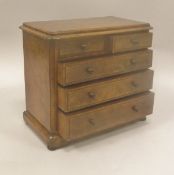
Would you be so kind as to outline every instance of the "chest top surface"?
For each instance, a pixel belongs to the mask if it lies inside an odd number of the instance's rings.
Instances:
[[[23,27],[31,29],[45,34],[52,35],[71,34],[79,33],[104,31],[117,30],[125,29],[140,28],[144,28],[149,29],[151,28],[149,23],[135,21],[133,20],[126,19],[110,16],[106,17],[102,17],[90,18],[79,19],[63,20],[46,21],[30,22],[25,22],[23,23]]]

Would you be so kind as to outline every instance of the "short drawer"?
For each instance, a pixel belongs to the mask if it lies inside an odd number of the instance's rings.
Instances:
[[[142,50],[144,51],[139,51],[123,54],[114,55],[112,56],[108,56],[90,59],[86,60],[69,62],[67,63],[58,63],[58,83],[64,86],[82,82],[84,82],[92,80],[111,76],[138,70],[145,69],[151,67],[152,63],[152,51],[150,50]]]
[[[58,89],[59,94],[58,97],[58,102],[59,108],[66,112],[74,111],[105,102],[116,99],[124,97],[130,95],[146,91],[152,88],[153,75],[153,71],[149,70],[145,70],[147,71],[143,71],[122,76],[103,81],[100,81],[86,85],[84,85],[72,87],[63,88],[59,86]]]
[[[76,38],[64,39],[57,41],[56,46],[56,54],[58,58],[59,61],[64,60],[82,57],[86,57],[90,56],[101,55],[108,53],[110,50],[111,52],[111,39],[110,37],[102,36],[97,36],[92,37],[82,37]]]
[[[123,100],[118,100],[115,102],[111,102],[104,105],[100,105],[94,108],[89,109],[76,112],[73,112],[69,114],[65,114],[65,113],[59,111],[59,115],[58,124],[59,132],[62,137],[67,140],[72,140],[77,139],[102,131],[122,125],[143,118],[147,115],[151,114],[153,109],[153,104],[154,94],[149,92],[144,94],[139,95],[135,95],[134,97],[127,98]]]
[[[152,45],[152,33],[146,32],[142,32],[140,33],[124,34],[113,36],[113,53],[117,53],[120,52],[136,50],[151,47]]]

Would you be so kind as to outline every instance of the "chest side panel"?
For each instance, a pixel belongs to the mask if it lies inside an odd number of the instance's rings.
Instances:
[[[50,109],[50,88],[49,67],[49,42],[46,40],[41,39],[34,36],[28,33],[23,32],[23,36],[24,56],[25,76],[26,98],[26,110],[32,115],[45,127],[49,130],[50,130],[50,114],[51,110]]]

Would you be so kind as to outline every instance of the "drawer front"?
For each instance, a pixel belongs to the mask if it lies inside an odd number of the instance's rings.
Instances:
[[[111,52],[111,47],[110,42],[111,42],[109,37],[101,36],[97,36],[99,37],[84,37],[78,38],[64,39],[57,42],[57,47],[56,52],[58,56],[59,60],[64,60],[76,58],[83,57],[105,54],[109,52],[109,49]]]
[[[141,32],[143,33],[139,33],[127,34],[117,35],[113,37],[113,53],[123,52],[126,51],[130,51],[140,49],[147,48],[152,46],[152,33],[146,32]]]
[[[58,87],[59,93],[58,100],[59,108],[66,112],[74,111],[80,109],[91,106],[108,101],[116,99],[127,96],[133,94],[146,91],[152,88],[153,72],[154,71],[149,70],[143,71],[136,73],[135,73],[117,78],[107,80],[89,84],[85,86],[85,85],[79,87],[67,88]]]
[[[98,58],[79,61],[76,61],[68,63],[59,63],[58,66],[58,71],[59,69],[58,76],[58,83],[64,86],[82,82],[88,81],[105,77],[110,77],[108,76],[116,75],[133,71],[144,69],[151,67],[152,63],[152,51],[150,50],[143,50],[145,51],[140,51],[129,53],[110,56]]]
[[[68,140],[72,140],[80,138],[86,136],[118,126],[122,125],[129,122],[135,121],[139,119],[143,118],[147,115],[151,114],[153,109],[153,102],[154,94],[152,93],[146,93],[142,95],[135,95],[134,97],[123,99],[125,100],[120,100],[116,102],[108,103],[104,105],[99,105],[98,107],[86,110],[83,110],[78,112],[74,112],[70,114],[66,114],[61,112],[59,114],[59,119],[58,123],[59,127],[59,132],[64,139]]]

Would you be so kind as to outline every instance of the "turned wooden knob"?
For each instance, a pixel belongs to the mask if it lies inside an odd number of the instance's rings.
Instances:
[[[95,124],[94,119],[90,119],[92,118],[88,119],[89,124],[93,126],[95,126]]]
[[[97,95],[93,92],[88,92],[88,96],[91,98],[95,98],[96,96]]]
[[[135,39],[131,39],[130,42],[134,45],[138,45],[139,43],[140,42]]]
[[[132,105],[132,110],[136,112],[140,111],[139,110],[137,106],[135,104],[133,107]]]
[[[94,71],[95,70],[90,67],[87,67],[86,70],[87,73],[92,74]]]
[[[130,61],[131,64],[133,65],[137,63],[135,59],[133,57]]]
[[[88,45],[86,44],[81,44],[80,46],[82,50],[86,50]]]
[[[132,81],[131,84],[133,87],[138,87],[138,83],[137,83],[134,81]]]

